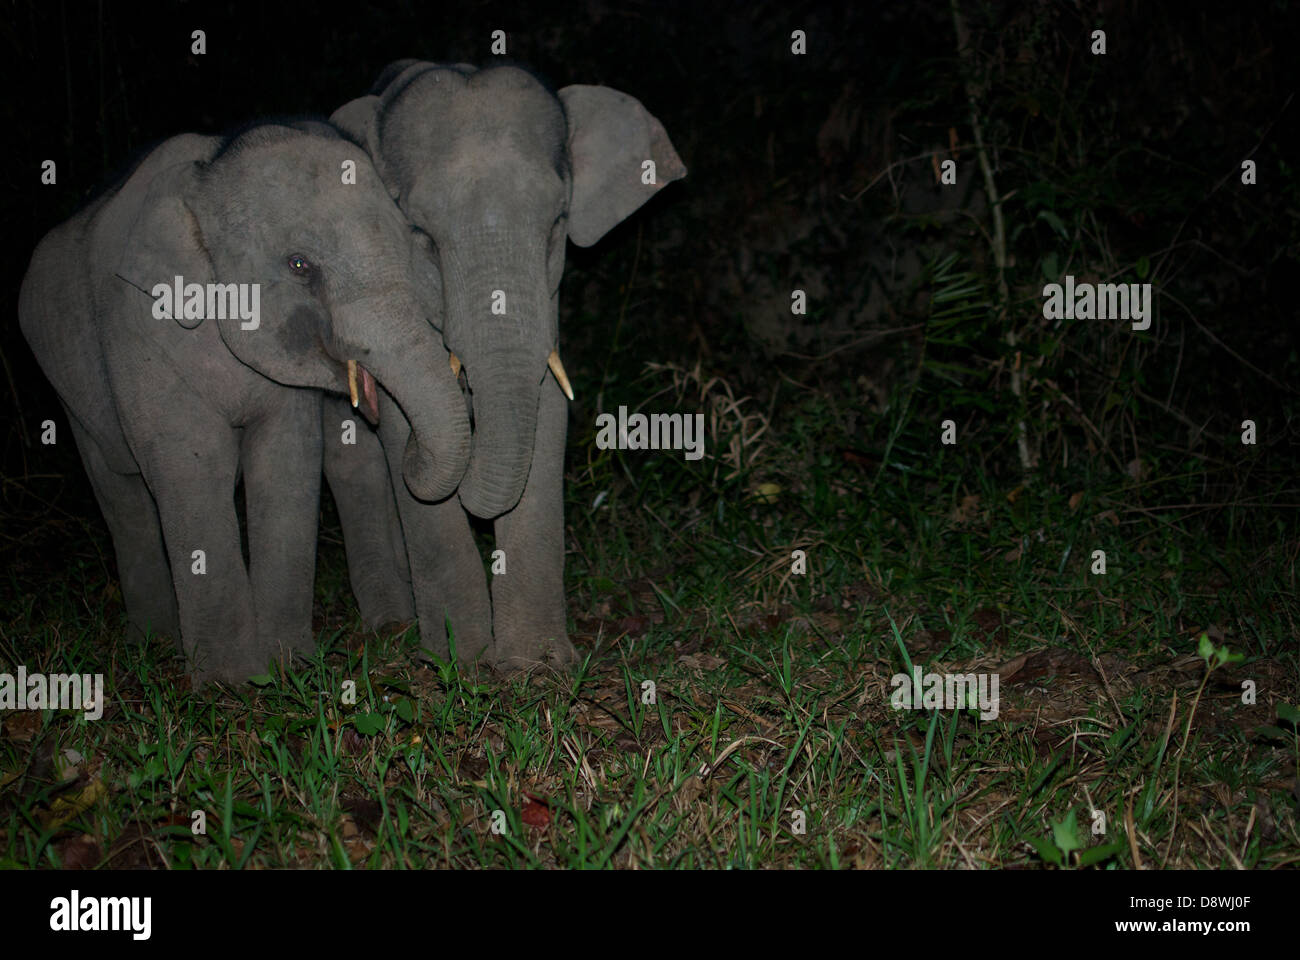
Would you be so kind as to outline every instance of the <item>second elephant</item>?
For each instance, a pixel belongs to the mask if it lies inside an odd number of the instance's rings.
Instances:
[[[421,503],[399,484],[397,494],[421,630],[426,645],[445,654],[449,620],[462,658],[484,654],[507,669],[547,661],[568,664],[577,656],[567,636],[564,590],[563,464],[570,386],[558,358],[558,296],[567,240],[591,246],[665,185],[687,174],[662,125],[636,99],[608,87],[576,85],[552,92],[526,71],[511,67],[442,66],[408,60],[389,65],[371,93],[338,109],[332,122],[367,149],[405,216],[427,236],[429,254],[441,277],[444,320],[441,334],[472,394],[473,438],[470,461],[456,499]],[[497,549],[504,551],[505,573],[493,577],[490,593],[466,512],[494,522]],[[403,441],[400,423],[381,419],[381,433],[389,453]]]

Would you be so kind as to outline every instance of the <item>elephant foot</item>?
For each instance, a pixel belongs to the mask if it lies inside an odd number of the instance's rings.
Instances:
[[[415,619],[416,615],[409,584],[402,582],[389,582],[355,590],[361,619],[366,627],[380,633],[389,632],[394,626],[406,624]]]
[[[581,662],[581,657],[566,635],[562,633],[557,637],[549,637],[543,640],[498,640],[493,651],[492,664],[500,673],[510,674],[541,668],[559,671],[570,671]]]
[[[282,663],[289,664],[295,656],[306,658],[310,658],[315,655],[317,648],[316,639],[311,633],[294,638],[287,643],[280,643],[279,648],[279,657]]]
[[[239,686],[252,677],[266,673],[268,669],[267,662],[256,666],[252,660],[245,660],[238,662],[212,663],[200,662],[196,664],[191,660],[190,675],[193,689],[197,690],[210,683],[219,683],[231,686]]]
[[[188,655],[191,679],[195,689],[208,683],[217,682],[233,686],[239,686],[253,677],[266,674],[278,664],[288,667],[297,659],[308,659],[315,656],[317,647],[314,636],[308,633],[270,645],[262,644],[262,652],[223,649],[220,656],[212,657],[204,649]]]
[[[456,660],[462,665],[468,665],[488,656],[491,651],[491,639],[490,634],[476,630],[466,630],[458,632],[453,628],[450,640],[445,629],[436,631],[425,630],[422,623],[421,630],[422,648],[425,654],[443,661],[450,660],[452,653],[451,647],[454,640]]]
[[[491,650],[491,643],[489,638],[480,638],[476,640],[469,639],[456,641],[456,656],[458,661],[462,666],[478,662],[488,657]]]
[[[233,671],[213,668],[215,669],[195,669],[190,671],[191,689],[198,691],[210,684],[221,684],[226,686],[237,687],[256,674],[242,675],[244,671]]]
[[[157,625],[152,621],[141,622],[128,617],[128,637],[134,642],[146,644],[156,638],[164,637],[170,640],[177,653],[184,654],[179,629],[174,625]]]

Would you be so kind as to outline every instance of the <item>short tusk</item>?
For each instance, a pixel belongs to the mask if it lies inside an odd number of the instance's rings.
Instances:
[[[357,362],[353,359],[349,359],[347,363],[349,392],[352,407],[357,409],[359,400],[357,381]]]
[[[570,401],[574,401],[574,394],[568,378],[563,367],[557,351],[553,349],[548,358],[548,366],[562,390]]]
[[[449,365],[454,378],[458,378],[461,367],[461,362],[454,352],[449,352]]]

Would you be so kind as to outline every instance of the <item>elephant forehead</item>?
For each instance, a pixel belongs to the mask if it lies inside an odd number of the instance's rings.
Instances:
[[[545,88],[537,78],[528,71],[516,66],[503,65],[485,68],[467,77],[467,85],[471,87],[488,88],[499,90],[537,90],[545,92]]]
[[[342,197],[360,193],[371,199],[387,192],[367,155],[357,147],[344,141],[301,133],[289,139],[256,143],[221,157],[213,164],[211,172],[217,176],[217,182],[235,184],[245,192],[272,190],[287,199],[338,188]]]
[[[490,89],[499,93],[532,89],[545,92],[545,87],[529,71],[513,66],[496,66],[479,70],[472,68],[462,69],[458,66],[426,64],[421,68],[403,72],[383,94],[386,107],[391,109],[401,101],[412,99],[426,101],[440,97],[453,98],[461,96],[470,90]]]
[[[545,165],[511,164],[480,164],[471,160],[454,163],[444,169],[415,175],[406,208],[411,219],[444,242],[448,231],[463,235],[477,229],[506,231],[513,234],[546,233],[564,206],[567,194],[565,182]]]
[[[358,191],[354,186],[330,184],[309,195],[312,208],[327,215],[318,226],[330,236],[341,236],[347,239],[372,243],[406,243],[408,225],[399,210],[385,191],[381,197],[366,191]]]
[[[511,149],[531,157],[548,155],[564,144],[566,130],[563,109],[557,98],[530,77],[527,85],[513,83],[480,85],[475,83],[432,83],[423,78],[412,84],[387,108],[381,130],[385,154],[407,148],[429,154],[453,154],[466,150]],[[500,72],[493,70],[473,75],[472,79]]]
[[[466,131],[452,141],[431,138],[427,150],[410,143],[407,149],[389,153],[386,146],[386,160],[401,186],[405,205],[422,209],[450,211],[468,206],[501,206],[520,209],[520,214],[534,208],[559,210],[567,198],[566,166],[558,142],[550,150],[521,131],[505,131],[499,138]]]

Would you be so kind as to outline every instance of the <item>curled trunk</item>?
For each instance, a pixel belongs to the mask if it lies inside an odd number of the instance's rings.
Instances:
[[[459,490],[461,503],[475,516],[491,519],[513,508],[522,495],[531,464],[536,427],[541,375],[536,360],[522,351],[496,352],[479,363],[466,359],[467,373],[475,390],[473,400],[475,423],[470,460]]]
[[[396,400],[411,426],[411,433],[403,458],[403,476],[408,487],[417,498],[433,501],[444,499],[454,492],[464,475],[470,452],[470,429],[463,396],[449,368],[447,353],[436,332],[415,309],[409,309],[400,321],[385,320],[384,327],[395,331],[395,342],[378,351],[357,358]],[[376,324],[378,318],[370,317],[367,322]]]

